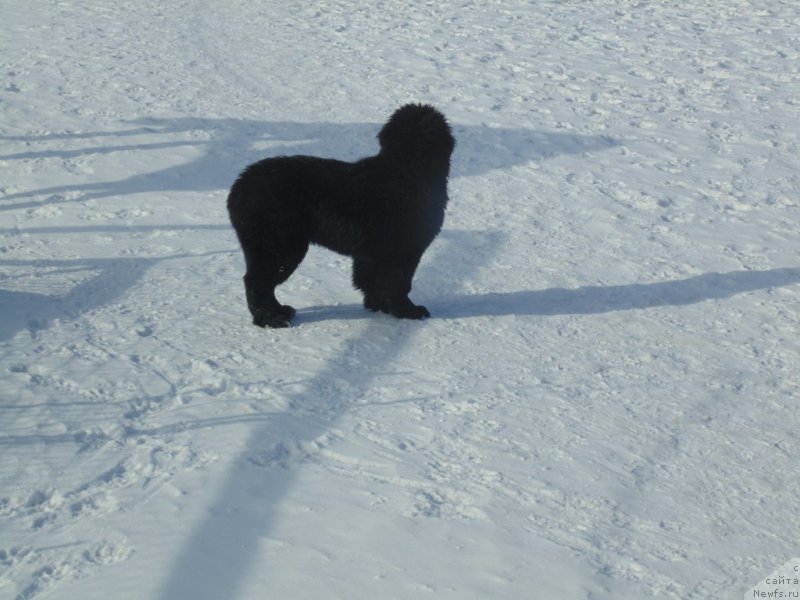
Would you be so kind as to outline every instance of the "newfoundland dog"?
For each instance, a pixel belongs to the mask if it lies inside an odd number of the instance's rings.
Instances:
[[[243,250],[246,266],[244,280],[247,303],[256,326],[287,327],[296,310],[277,301],[274,288],[289,278],[304,257],[311,242],[353,258],[352,283],[364,296],[364,306],[371,311],[381,311],[399,318],[422,319],[431,315],[424,306],[414,304],[408,297],[414,274],[422,255],[441,229],[448,200],[447,183],[455,141],[447,121],[439,111],[429,105],[408,104],[396,110],[377,135],[381,149],[378,154],[353,163],[308,156],[285,156],[264,159],[247,167],[233,184],[227,202],[230,218]]]

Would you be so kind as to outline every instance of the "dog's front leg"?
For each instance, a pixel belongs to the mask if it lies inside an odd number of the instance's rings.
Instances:
[[[426,307],[414,304],[409,298],[414,274],[418,260],[406,265],[389,267],[379,282],[378,291],[379,304],[380,310],[398,318],[407,319],[423,319],[431,316]]]

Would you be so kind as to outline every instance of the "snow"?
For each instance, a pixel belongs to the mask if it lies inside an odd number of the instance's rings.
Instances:
[[[0,3],[0,166],[0,597],[12,599],[489,598],[740,598],[797,554],[800,363],[800,152],[800,7],[796,2],[580,2],[292,3],[32,0]],[[366,313],[349,282],[348,259],[315,248],[278,295],[299,310],[290,330],[260,330],[249,323],[241,280],[243,260],[225,212],[226,191],[243,166],[266,155],[299,153],[353,159],[375,152],[378,127],[395,108],[408,101],[432,102],[449,117],[457,137],[445,230],[423,259],[411,297],[431,309],[432,320],[408,323]]]

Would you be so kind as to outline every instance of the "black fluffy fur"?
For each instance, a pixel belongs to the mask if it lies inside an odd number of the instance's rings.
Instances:
[[[227,202],[230,219],[240,241],[246,262],[245,286],[247,303],[255,324],[261,327],[286,327],[295,313],[294,307],[278,303],[274,289],[289,277],[303,259],[311,242],[353,258],[352,282],[364,295],[364,306],[371,311],[381,311],[399,318],[422,319],[430,316],[427,308],[412,303],[408,296],[414,274],[422,255],[441,229],[448,200],[447,185],[451,157],[455,144],[450,127],[442,114],[429,105],[409,104],[397,110],[379,132],[380,153],[353,163],[307,156],[295,156],[268,158],[247,167],[232,186]]]

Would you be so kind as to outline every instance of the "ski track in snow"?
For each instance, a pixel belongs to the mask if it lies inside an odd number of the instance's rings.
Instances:
[[[736,598],[798,552],[800,300],[799,212],[800,6],[790,2],[541,2],[337,3],[158,2],[38,1],[0,4],[0,167],[0,597],[17,600],[75,598],[220,599],[281,598]],[[374,152],[379,125],[398,105],[410,101],[432,102],[451,119],[457,139],[445,230],[424,258],[411,295],[434,313],[426,323],[401,322],[364,312],[349,282],[349,260],[315,248],[278,295],[299,309],[295,328],[263,331],[249,325],[241,282],[243,262],[225,212],[225,191],[242,167],[266,155],[303,153],[351,160]]]

